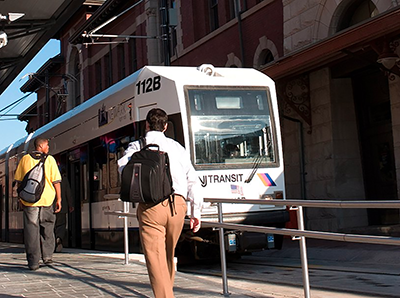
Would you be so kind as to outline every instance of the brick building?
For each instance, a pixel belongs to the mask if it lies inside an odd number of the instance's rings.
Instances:
[[[37,119],[22,115],[21,119],[30,119],[26,130],[34,130],[66,111],[82,103],[145,65],[187,65],[196,66],[206,63],[224,67],[255,67],[276,80],[281,116],[286,174],[287,198],[342,200],[397,200],[400,183],[400,125],[399,120],[400,106],[400,21],[400,2],[391,0],[294,1],[254,0],[160,1],[156,0],[134,1],[108,0],[86,2],[57,36],[61,43],[60,55],[49,60],[37,73],[51,88],[32,78],[22,88],[24,92],[37,90],[38,102],[24,113],[30,115],[32,110],[37,109]],[[307,228],[334,231],[360,226],[399,224],[399,210],[308,209],[306,213]],[[166,19],[163,6],[166,2],[170,13]],[[169,22],[168,40],[163,25]]]

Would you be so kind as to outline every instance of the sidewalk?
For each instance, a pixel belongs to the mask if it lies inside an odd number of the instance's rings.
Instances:
[[[146,268],[141,255],[130,254],[130,265],[124,265],[124,254],[74,249],[66,249],[61,253],[54,254],[54,263],[47,266],[41,263],[38,271],[31,271],[27,268],[23,245],[0,242],[0,297],[153,297],[149,282]],[[222,297],[222,278],[176,272],[174,293],[176,297]],[[292,297],[303,297],[303,288],[269,284],[265,282],[252,282],[230,279],[228,282],[230,297],[234,298],[243,297],[275,298]],[[312,297],[339,297],[337,293],[326,292],[314,289]],[[363,297],[350,294],[338,294],[342,297]]]

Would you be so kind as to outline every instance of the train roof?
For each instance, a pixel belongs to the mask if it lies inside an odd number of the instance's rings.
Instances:
[[[268,76],[261,72],[252,68],[240,68],[214,67],[208,64],[204,64],[198,67],[178,66],[171,66],[167,67],[163,66],[147,66],[144,68],[159,75],[174,81],[182,85],[194,85],[198,84],[201,85],[206,84],[212,81],[214,84],[237,85],[235,86],[246,85],[258,85],[263,86],[274,82]]]
[[[239,86],[263,86],[273,84],[273,80],[259,71],[251,68],[218,68],[208,64],[204,64],[198,67],[180,66],[146,66],[129,76],[113,85],[69,111],[47,124],[41,127],[33,133],[32,138],[44,134],[53,128],[75,117],[76,121],[85,121],[85,119],[79,119],[79,114],[91,107],[101,102],[110,95],[115,94],[132,85],[142,73],[149,75],[152,73],[160,76],[175,82],[176,85],[204,85],[211,84],[216,85]],[[16,148],[25,143],[29,136],[27,135],[13,143],[12,149]],[[0,151],[0,156],[4,155],[10,147],[8,146]]]

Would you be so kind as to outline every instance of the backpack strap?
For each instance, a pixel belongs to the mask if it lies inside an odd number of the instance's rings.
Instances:
[[[151,147],[157,148],[157,151],[160,151],[160,149],[159,145],[155,144],[149,144],[140,149],[149,149]]]
[[[47,154],[42,154],[41,157],[41,161],[42,159],[43,163],[45,162],[48,156]]]
[[[176,208],[175,205],[175,196],[176,195],[172,194],[170,196],[169,194],[168,200],[170,205],[171,215],[172,217],[177,214]]]
[[[146,142],[145,137],[143,137],[138,140],[139,141],[140,149],[140,150],[144,148],[146,146]]]
[[[38,160],[39,159],[44,163],[47,158],[48,154],[43,153],[36,151],[33,152],[28,154],[32,157],[31,158]]]

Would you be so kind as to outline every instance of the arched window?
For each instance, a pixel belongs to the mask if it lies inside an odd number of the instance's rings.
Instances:
[[[269,64],[279,57],[278,51],[273,41],[269,40],[266,36],[262,36],[259,40],[259,44],[254,54],[253,61],[253,67],[256,69],[260,69],[264,68],[267,64]]]
[[[263,66],[273,61],[274,59],[274,57],[272,53],[269,49],[264,49],[261,53],[259,57],[259,63],[257,63],[261,66]]]
[[[372,17],[378,14],[378,10],[372,1],[368,0],[354,0],[352,1],[342,1],[342,6],[340,10],[336,28],[336,32],[338,32],[359,23]]]
[[[76,80],[74,83],[74,93],[73,91],[74,96],[73,107],[74,107],[78,106],[81,102],[81,93],[80,74],[81,66],[79,62],[79,58],[77,54],[74,65],[74,72],[73,74],[76,79]]]
[[[73,47],[70,54],[69,58],[68,69],[68,74],[70,75],[68,83],[68,95],[67,110],[72,109],[81,103],[81,67],[78,50],[74,47]]]

